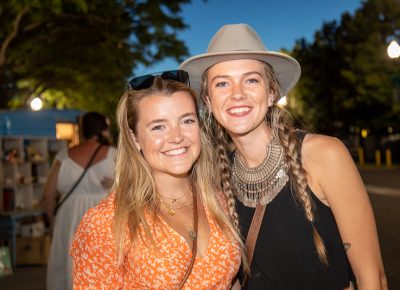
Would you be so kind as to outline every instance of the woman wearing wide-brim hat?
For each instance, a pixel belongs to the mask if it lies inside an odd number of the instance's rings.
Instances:
[[[188,71],[193,88],[201,90],[201,97],[205,104],[205,122],[219,152],[224,189],[227,195],[235,194],[237,200],[236,204],[243,236],[248,237],[247,246],[249,260],[251,264],[251,274],[246,280],[244,288],[249,289],[350,289],[355,277],[358,289],[388,289],[382,261],[374,217],[367,193],[353,160],[344,145],[336,138],[295,130],[284,110],[277,105],[278,100],[287,94],[294,87],[300,76],[300,65],[294,58],[281,53],[268,51],[255,31],[246,24],[224,25],[211,40],[207,52],[190,58],[182,63],[180,68]],[[228,156],[227,150],[228,137],[227,132],[237,149]],[[250,241],[255,239],[256,243],[253,248]],[[257,223],[253,216],[257,216],[261,222]]]

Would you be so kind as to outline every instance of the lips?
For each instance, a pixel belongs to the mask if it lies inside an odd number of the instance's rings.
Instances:
[[[227,110],[227,113],[232,116],[237,117],[241,117],[247,115],[252,109],[251,107],[247,106],[234,106],[236,107],[232,107]]]
[[[171,157],[180,155],[186,153],[188,151],[188,147],[180,147],[182,148],[178,148],[170,150],[169,150],[162,153],[168,156],[172,156]]]

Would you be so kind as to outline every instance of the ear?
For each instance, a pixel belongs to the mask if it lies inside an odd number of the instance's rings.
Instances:
[[[130,128],[129,132],[130,130],[130,135],[138,151],[141,151],[141,147],[137,137],[136,136]]]
[[[275,96],[272,92],[269,92],[267,97],[268,99],[267,98],[268,107],[269,107],[273,106],[274,102]]]

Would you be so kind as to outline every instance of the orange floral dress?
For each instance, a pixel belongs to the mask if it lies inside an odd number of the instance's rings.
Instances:
[[[182,281],[191,259],[191,250],[184,238],[164,222],[156,222],[152,219],[147,218],[151,231],[157,244],[157,250],[139,239],[127,250],[123,265],[118,267],[115,242],[112,232],[114,212],[114,199],[116,195],[112,194],[87,212],[81,222],[75,234],[70,253],[73,258],[73,281],[74,289],[177,289]],[[192,271],[183,289],[230,289],[232,281],[236,274],[240,265],[241,256],[238,245],[228,240],[219,229],[206,210],[210,231],[209,243],[204,256],[196,258]]]

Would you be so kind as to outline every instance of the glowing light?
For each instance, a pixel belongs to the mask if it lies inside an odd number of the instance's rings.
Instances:
[[[284,96],[280,98],[277,103],[278,106],[283,107],[287,106],[287,98],[288,97]]]
[[[368,136],[368,130],[366,129],[362,129],[361,131],[361,135],[364,139],[365,138]]]
[[[393,129],[390,125],[388,128],[389,129],[387,129],[389,134],[393,133]]]
[[[397,42],[396,40],[392,40],[389,45],[387,49],[388,56],[393,59],[394,58],[399,58],[400,56],[400,46]]]
[[[41,99],[37,97],[35,97],[31,102],[30,104],[31,108],[33,111],[37,111],[41,109],[42,109],[43,104]]]

